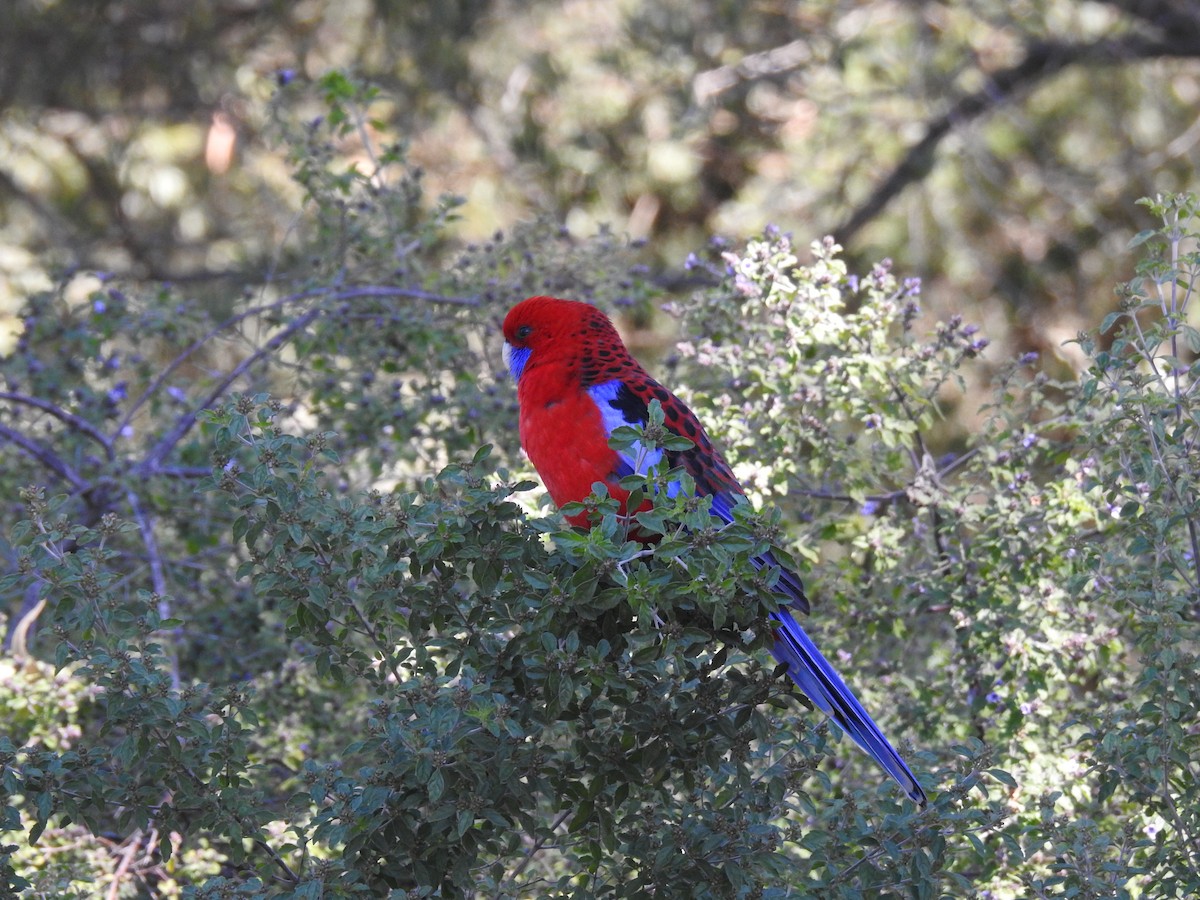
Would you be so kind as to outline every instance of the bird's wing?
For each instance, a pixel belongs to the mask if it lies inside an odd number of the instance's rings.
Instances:
[[[648,376],[635,378],[614,379],[587,387],[587,392],[598,407],[606,434],[610,437],[616,428],[627,425],[644,425],[648,422],[650,402],[657,399],[663,406],[665,426],[673,433],[693,441],[693,447],[682,451],[667,451],[668,462],[673,466],[681,466],[694,480],[699,495],[712,497],[711,509],[713,516],[730,525],[734,520],[733,509],[743,494],[729,466],[712,445],[698,419],[684,403]],[[780,573],[776,589],[787,598],[790,606],[807,614],[810,606],[799,576],[779,563],[771,552],[767,552],[751,560],[757,568],[766,565],[776,567]],[[645,450],[636,443],[628,449],[618,452],[617,479],[632,474],[644,474],[662,459],[663,450]]]

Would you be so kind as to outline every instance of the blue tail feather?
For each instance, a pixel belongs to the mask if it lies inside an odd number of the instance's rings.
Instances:
[[[856,697],[802,628],[785,609],[771,616],[779,624],[773,653],[778,660],[788,666],[790,676],[815,705],[828,715],[903,788],[909,797],[921,807],[926,806],[926,795],[909,768]]]
[[[804,590],[803,584],[798,576],[789,569],[781,565],[769,550],[762,555],[751,560],[752,564],[759,570],[764,565],[775,567],[779,569],[779,577],[774,589],[788,598],[788,606],[807,615],[810,611],[810,605]]]
[[[782,608],[771,616],[779,625],[773,652],[777,660],[787,665],[791,677],[816,706],[828,715],[903,788],[907,795],[922,808],[927,804],[926,795],[909,768],[853,693],[786,608]],[[755,567],[772,566],[779,568],[780,574],[774,589],[789,599],[789,607],[808,613],[809,604],[800,578],[786,567],[781,567],[772,552],[768,551],[752,560]],[[713,494],[712,514],[728,524],[734,521],[733,510],[734,498],[724,494]]]

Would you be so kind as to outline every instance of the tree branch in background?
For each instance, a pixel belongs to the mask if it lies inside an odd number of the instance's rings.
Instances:
[[[415,289],[369,285],[363,285],[336,291],[310,291],[288,297],[274,303],[236,315],[210,331],[187,348],[157,377],[127,412],[122,424],[129,422],[134,413],[180,364],[191,354],[209,340],[250,316],[323,294],[328,302],[337,302],[362,297],[402,297],[460,306],[473,306],[479,304],[476,298],[447,296]],[[188,433],[202,411],[213,406],[243,374],[260,361],[272,355],[298,332],[304,329],[327,310],[318,306],[298,317],[226,374],[198,406],[180,417],[174,426],[146,456],[140,467],[145,472],[157,470],[177,443]]]
[[[77,491],[84,492],[92,486],[52,450],[40,442],[4,425],[0,424],[0,438],[12,443],[51,472],[69,484]]]
[[[960,99],[945,113],[928,124],[925,133],[867,199],[833,232],[839,243],[846,244],[865,226],[873,220],[909,185],[923,179],[932,169],[937,147],[951,132],[998,108],[1019,92],[1029,90],[1071,65],[1109,65],[1167,57],[1200,57],[1200,42],[1188,40],[1187,32],[1158,39],[1135,36],[1101,40],[1086,44],[1071,44],[1051,41],[1031,44],[1023,61],[992,75],[984,88]],[[1135,0],[1131,0],[1121,7],[1140,5]],[[1147,1],[1143,6],[1155,5]]]
[[[432,302],[464,306],[478,306],[478,299],[469,297],[452,297],[416,289],[370,285],[361,285],[336,291],[325,288],[302,291],[269,303],[242,311],[219,323],[178,354],[152,381],[128,409],[117,429],[118,433],[131,422],[137,412],[162,386],[165,382],[187,359],[213,339],[227,332],[244,320],[269,313],[297,303],[325,295],[326,301],[337,302],[364,297],[392,297],[425,300]],[[157,465],[163,457],[147,458],[144,466]],[[281,344],[269,342],[265,350],[269,353]],[[295,331],[293,322],[286,331],[289,335]],[[316,316],[306,316],[305,325]],[[256,358],[266,355],[260,350]],[[245,369],[239,369],[234,379]]]
[[[143,463],[143,467],[153,467],[159,465],[196,422],[200,412],[209,408],[222,397],[234,382],[261,360],[271,355],[298,332],[302,330],[322,314],[323,310],[317,307],[299,317],[275,335],[258,350],[244,359],[228,373],[209,393],[200,405],[181,416],[173,427],[147,455]]]
[[[796,39],[784,45],[748,55],[737,62],[700,72],[693,78],[692,89],[695,102],[700,105],[708,102],[741,82],[780,75],[798,68],[811,60],[812,54],[809,39]]]
[[[1145,24],[1152,26],[1162,35],[1170,35],[1173,41],[1194,41],[1200,38],[1200,6],[1178,0],[1103,0],[1106,4],[1140,20]]]
[[[0,391],[0,399],[41,410],[56,418],[71,428],[86,435],[104,448],[106,457],[111,461],[115,456],[111,440],[88,421],[46,400],[16,392]]]

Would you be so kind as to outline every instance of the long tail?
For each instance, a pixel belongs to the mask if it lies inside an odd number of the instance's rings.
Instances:
[[[902,787],[909,797],[922,808],[927,804],[926,795],[909,768],[856,697],[789,612],[782,610],[771,617],[779,623],[773,654],[782,663],[787,664],[790,676],[815,705],[827,714]]]
[[[774,589],[788,598],[790,607],[807,615],[810,611],[810,605],[800,578],[788,568],[781,565],[769,550],[762,555],[751,560],[756,569],[761,569],[765,565],[779,568],[779,578]]]

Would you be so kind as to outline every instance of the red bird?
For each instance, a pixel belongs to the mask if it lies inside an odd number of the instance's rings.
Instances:
[[[504,320],[504,359],[518,385],[520,441],[557,506],[586,499],[597,481],[607,485],[610,495],[622,501],[629,495],[618,486],[620,478],[648,469],[661,460],[663,451],[639,454],[614,451],[608,444],[613,430],[624,425],[645,425],[652,400],[661,402],[667,429],[694,442],[691,449],[665,452],[670,466],[680,466],[694,479],[698,495],[712,497],[712,515],[726,523],[733,522],[733,507],[743,493],[726,461],[716,451],[695,415],[676,397],[657,382],[631,357],[606,314],[583,302],[539,296],[514,305]],[[927,797],[914,775],[848,687],[790,613],[783,607],[771,616],[777,624],[773,653],[802,691],[900,784],[911,799],[923,807]],[[799,576],[783,568],[776,587],[794,607],[808,613],[809,607]],[[587,527],[585,513],[568,519],[576,526]],[[755,564],[778,565],[768,553]]]

